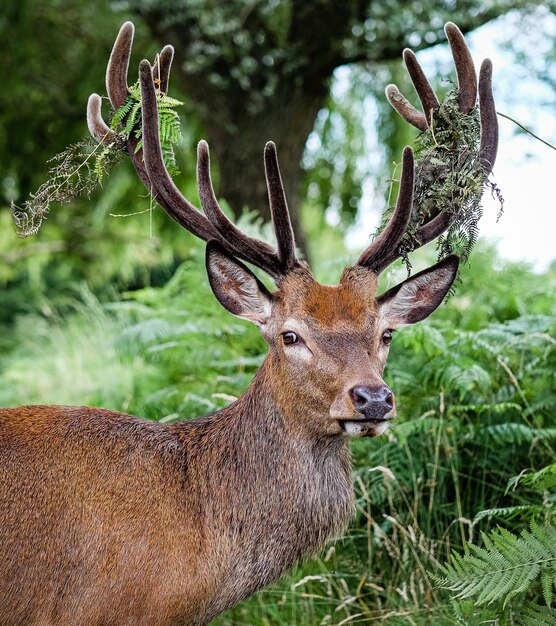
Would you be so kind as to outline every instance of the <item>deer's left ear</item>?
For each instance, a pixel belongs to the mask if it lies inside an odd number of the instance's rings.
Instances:
[[[413,276],[384,293],[377,298],[380,316],[391,329],[398,326],[417,323],[430,315],[440,304],[448,292],[457,274],[459,259],[456,255],[450,255],[435,265]]]
[[[224,307],[234,315],[253,322],[260,326],[264,325],[270,319],[271,311],[272,295],[253,273],[242,263],[228,254],[220,244],[215,241],[209,241],[206,250],[206,266],[210,285],[215,296]]]

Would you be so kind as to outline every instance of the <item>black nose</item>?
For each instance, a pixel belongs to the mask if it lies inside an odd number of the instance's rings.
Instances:
[[[356,410],[361,413],[368,419],[375,419],[380,420],[393,409],[394,403],[394,398],[390,389],[385,385],[374,387],[360,385],[354,387],[349,390],[349,395]]]

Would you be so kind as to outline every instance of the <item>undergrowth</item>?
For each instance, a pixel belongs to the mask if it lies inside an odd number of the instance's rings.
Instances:
[[[540,624],[551,609],[546,603],[546,582],[540,570],[523,592],[505,602],[503,596],[489,604],[454,596],[449,583],[439,586],[432,576],[447,577],[451,555],[488,550],[497,524],[521,539],[531,524],[544,527],[554,514],[556,423],[556,319],[553,308],[554,272],[538,277],[517,264],[501,268],[491,253],[476,254],[456,295],[426,322],[395,333],[386,378],[397,394],[398,423],[388,436],[352,443],[357,514],[348,532],[315,561],[298,566],[290,575],[218,618],[218,626],[385,624],[391,626],[415,624]],[[0,355],[0,404],[6,406],[24,402],[94,404],[168,422],[219,410],[244,391],[265,355],[265,345],[255,327],[232,317],[213,300],[204,273],[200,246],[164,287],[143,289],[102,305],[85,290],[77,291],[74,313],[64,320],[54,312],[21,317],[14,331],[14,351]],[[322,271],[324,280],[337,278],[340,268],[330,264]]]

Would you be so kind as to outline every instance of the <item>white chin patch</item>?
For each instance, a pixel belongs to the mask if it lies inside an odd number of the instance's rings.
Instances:
[[[364,432],[363,424],[359,422],[353,421],[345,421],[342,425],[347,436],[351,438],[356,438],[362,436]]]
[[[364,436],[376,436],[384,433],[388,428],[390,422],[386,421],[373,421],[369,422],[361,421],[343,421],[342,424],[345,434],[349,438],[358,438]]]

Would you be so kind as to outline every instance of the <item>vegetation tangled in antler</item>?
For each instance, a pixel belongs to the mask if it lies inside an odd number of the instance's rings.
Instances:
[[[403,96],[395,85],[387,85],[386,95],[391,104],[406,121],[422,132],[420,139],[420,156],[417,166],[417,184],[414,190],[413,206],[407,221],[408,229],[396,244],[396,251],[380,261],[383,266],[399,255],[410,270],[409,252],[436,239],[441,258],[456,251],[466,260],[477,238],[477,224],[481,214],[480,202],[484,186],[495,161],[498,143],[498,128],[491,88],[492,63],[487,59],[481,64],[478,82],[472,58],[460,30],[452,23],[447,23],[445,29],[456,67],[458,87],[444,104],[440,103],[435,92],[426,77],[414,53],[408,49],[404,50],[403,58],[423,110],[418,110]],[[491,188],[497,193],[497,188],[491,184]]]
[[[387,216],[389,221],[405,224],[405,232],[390,228],[384,223],[376,243],[383,250],[390,248],[390,252],[378,255],[376,259],[365,258],[363,263],[377,265],[374,269],[380,271],[399,256],[410,270],[409,252],[437,238],[440,259],[456,251],[466,261],[478,235],[478,221],[482,215],[481,197],[485,185],[489,185],[502,201],[495,184],[486,182],[493,163],[498,141],[496,119],[490,88],[490,63],[483,64],[479,86],[481,108],[477,107],[477,80],[471,57],[460,32],[453,24],[447,24],[446,31],[456,63],[458,89],[441,105],[413,53],[407,49],[404,53],[405,61],[423,108],[423,113],[416,110],[392,84],[385,90],[390,102],[407,121],[422,131],[418,141],[418,157],[415,186],[406,184],[405,196],[412,205],[403,214]],[[131,87],[119,80],[120,65],[114,62],[107,75],[107,87],[114,111],[110,127],[100,119],[100,99],[97,95],[90,104],[89,115],[98,144],[91,153],[82,151],[88,143],[76,144],[56,158],[61,163],[50,171],[50,177],[23,207],[11,206],[14,218],[22,236],[36,233],[47,213],[51,202],[68,203],[78,195],[89,195],[124,152],[128,152],[140,171],[144,170],[142,159],[143,138],[141,90],[138,82]],[[180,102],[167,96],[168,78],[173,51],[168,45],[157,58],[153,68],[161,153],[168,175],[177,172],[173,148],[180,136],[179,117],[174,109]],[[121,46],[130,50],[132,32],[123,30]],[[152,194],[152,186],[146,178],[147,186]]]
[[[503,200],[495,184],[487,180],[489,172],[476,158],[480,143],[480,121],[477,107],[465,115],[459,110],[458,94],[455,90],[433,113],[431,126],[416,139],[416,182],[414,196],[414,208],[407,232],[401,243],[403,258],[407,261],[407,255],[420,244],[415,238],[419,228],[438,211],[438,207],[452,216],[448,231],[439,237],[437,245],[440,259],[455,252],[466,262],[478,236],[478,222],[482,215],[481,199],[486,185],[497,195],[502,212]]]
[[[51,204],[56,203],[63,205],[68,204],[79,197],[90,197],[91,193],[101,184],[103,180],[122,159],[126,152],[127,141],[132,134],[137,140],[136,152],[142,148],[141,99],[139,84],[137,81],[129,90],[126,100],[114,113],[106,136],[107,142],[97,143],[90,137],[70,146],[49,161],[56,164],[48,170],[48,178],[31,197],[20,206],[12,202],[11,211],[20,236],[25,237],[36,234],[49,212]],[[180,173],[176,164],[174,148],[181,138],[180,129],[180,118],[175,108],[183,103],[157,89],[157,102],[162,152],[165,163],[170,173],[174,175]]]
[[[47,216],[52,203],[67,204],[82,196],[89,197],[105,174],[116,164],[121,161],[123,154],[121,147],[114,144],[105,147],[101,150],[91,139],[86,139],[69,146],[50,160],[54,165],[49,169],[47,180],[21,206],[11,203],[11,213],[20,236],[25,237],[36,234]],[[104,158],[93,160],[94,154],[102,154]]]

